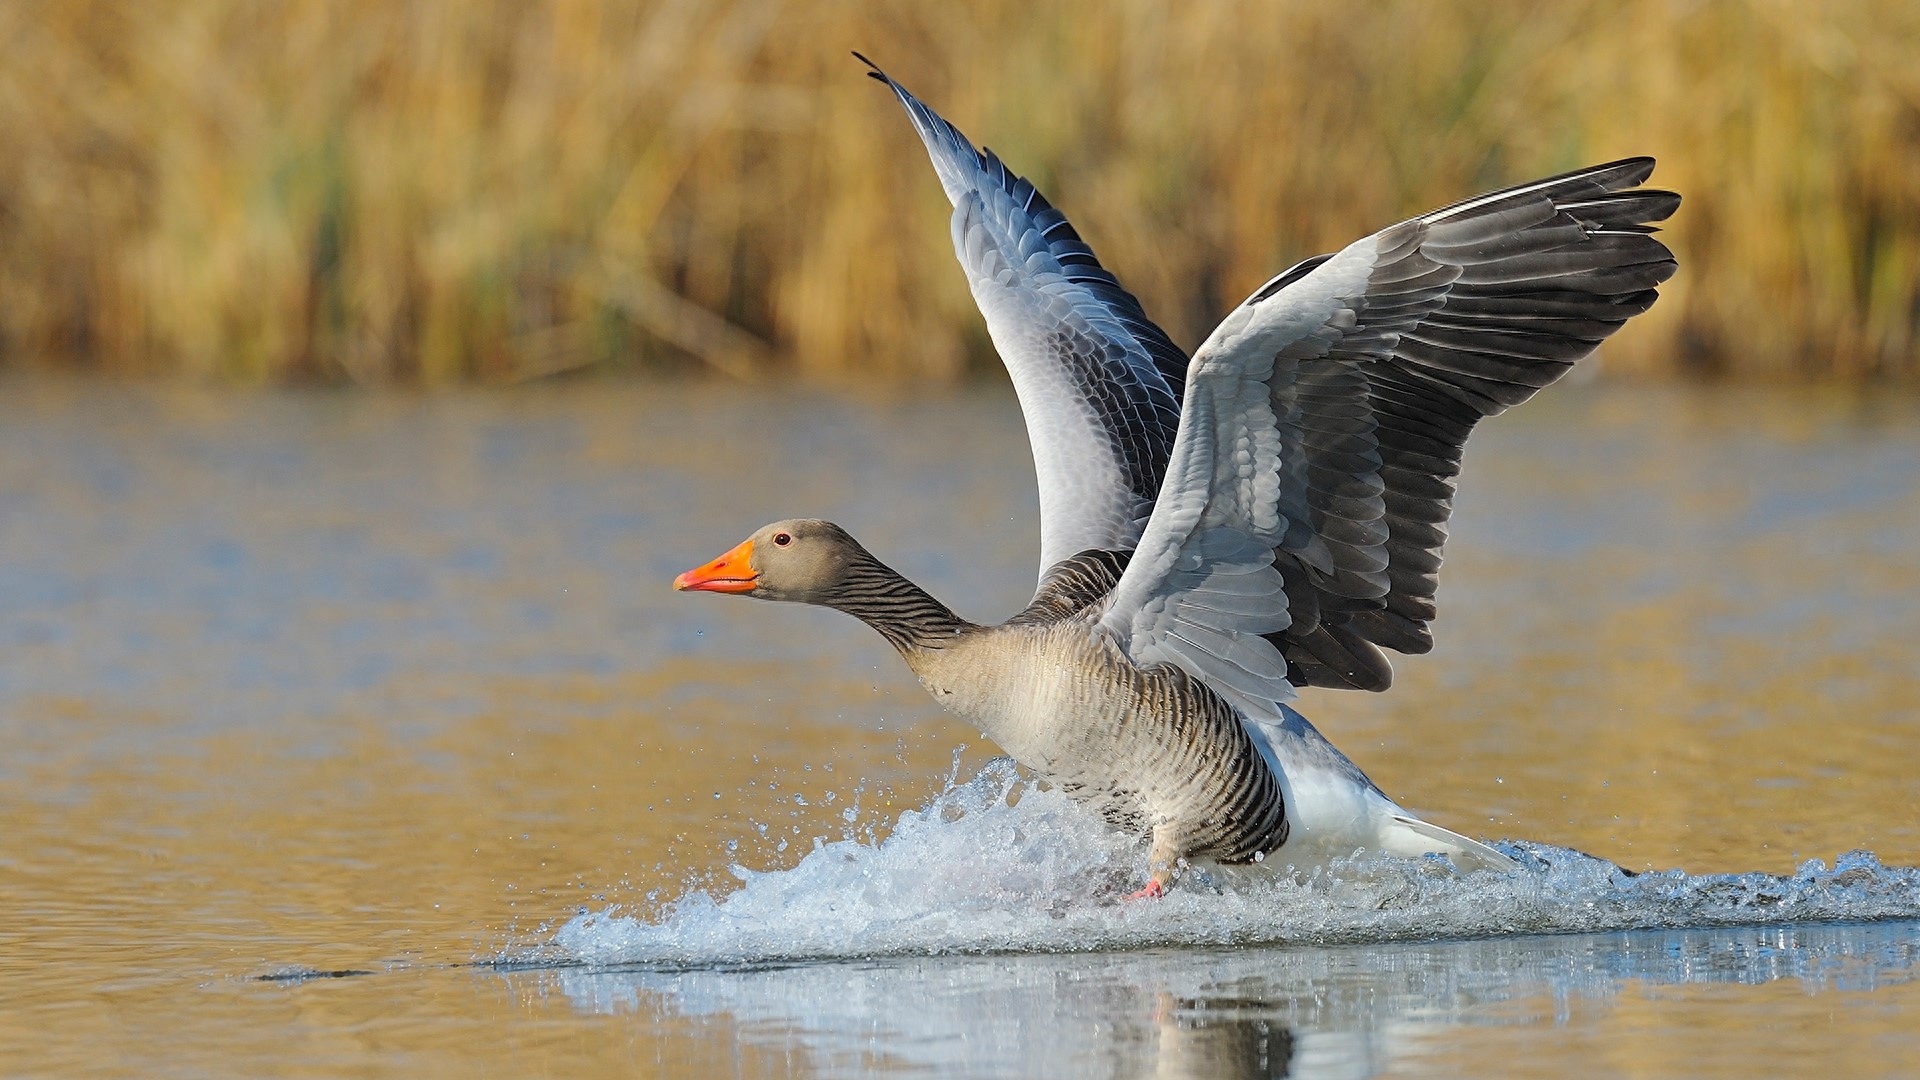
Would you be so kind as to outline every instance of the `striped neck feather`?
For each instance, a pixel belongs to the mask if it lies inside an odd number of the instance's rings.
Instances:
[[[856,617],[882,634],[904,655],[914,649],[941,648],[974,625],[962,619],[921,588],[863,551],[847,568],[825,605]]]

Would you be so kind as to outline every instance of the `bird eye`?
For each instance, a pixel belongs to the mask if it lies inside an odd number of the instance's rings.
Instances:
[[[776,546],[784,547],[790,545],[792,538],[790,534],[785,532],[779,532],[774,535],[773,542]]]

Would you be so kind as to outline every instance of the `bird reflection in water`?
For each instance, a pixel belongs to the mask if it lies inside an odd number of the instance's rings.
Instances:
[[[1159,1038],[1151,1075],[1160,1078],[1221,1078],[1225,1080],[1265,1080],[1289,1076],[1294,1048],[1292,1029],[1272,1018],[1275,1008],[1264,1001],[1232,998],[1178,998],[1166,993],[1159,995],[1153,1017]]]
[[[582,1013],[627,1017],[669,1070],[724,1029],[734,1033],[732,1054],[786,1064],[788,1074],[1147,1077],[1366,1077],[1422,1060],[1457,1074],[1449,1055],[1486,1042],[1477,1032],[1525,1017],[1565,1017],[1574,1006],[1601,1018],[1656,987],[1796,985],[1803,994],[1833,994],[1836,1007],[1861,990],[1908,984],[1920,968],[1920,922],[1744,927],[1572,935],[1510,936],[1460,941],[1148,950],[1143,952],[882,958],[718,968],[568,967],[501,972],[507,981],[532,996],[562,995]],[[1622,1020],[1643,1026],[1649,1018],[1629,1010]]]

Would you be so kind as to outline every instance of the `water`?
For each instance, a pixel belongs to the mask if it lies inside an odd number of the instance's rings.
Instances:
[[[1144,857],[1137,846],[991,761],[993,748],[937,713],[873,633],[833,613],[667,591],[666,580],[782,515],[830,516],[971,618],[1003,617],[1032,588],[1035,502],[1016,409],[996,390],[870,401],[778,388],[583,384],[441,397],[202,393],[142,386],[0,382],[0,1056],[10,1074],[265,1075],[384,1073],[1126,1075],[1901,1074],[1912,1069],[1920,850],[1920,402],[1894,394],[1560,387],[1475,435],[1449,550],[1434,654],[1402,661],[1390,695],[1310,694],[1302,708],[1401,802],[1445,825],[1503,842],[1527,870],[1464,878],[1433,862],[1342,866],[1311,880],[1201,881],[1154,906],[1113,903]]]
[[[506,962],[570,961],[596,966],[685,967],[920,954],[1107,950],[1233,944],[1375,944],[1435,938],[1920,917],[1920,869],[1883,867],[1871,853],[1851,852],[1829,865],[1812,859],[1793,874],[1700,875],[1678,870],[1632,874],[1604,860],[1553,846],[1508,842],[1500,846],[1522,866],[1516,873],[1461,875],[1443,860],[1351,859],[1305,874],[1246,871],[1227,881],[1197,873],[1162,903],[1125,903],[1114,869],[1144,863],[1144,846],[1114,832],[1058,792],[1031,790],[1004,759],[920,811],[907,812],[884,841],[849,839],[819,846],[792,869],[762,873],[736,868],[745,886],[718,900],[705,891],[689,892],[660,913],[639,917],[589,910],[564,924],[548,949],[505,954]]]
[[[1913,1002],[1920,927],[1904,922],[1493,939],[1376,946],[1150,950],[1062,957],[1030,954],[982,958],[919,958],[767,968],[710,968],[687,971],[559,969],[512,976],[527,992],[561,998],[583,1013],[667,1030],[686,1024],[711,1025],[729,1046],[688,1052],[664,1039],[647,1065],[678,1076],[780,1073],[797,1067],[842,1076],[870,1072],[987,1076],[1360,1077],[1380,1075],[1535,1076],[1634,1074],[1753,1076],[1832,1068],[1840,1075],[1901,1074],[1920,1052],[1920,1037],[1889,1013]],[[1786,1022],[1760,1033],[1741,1028],[1768,1020]]]

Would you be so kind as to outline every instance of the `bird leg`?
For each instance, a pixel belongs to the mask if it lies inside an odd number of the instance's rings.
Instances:
[[[1171,824],[1163,823],[1155,826],[1153,843],[1149,852],[1150,877],[1145,887],[1124,897],[1125,900],[1158,899],[1163,897],[1171,888],[1175,878],[1180,852],[1173,842]]]

